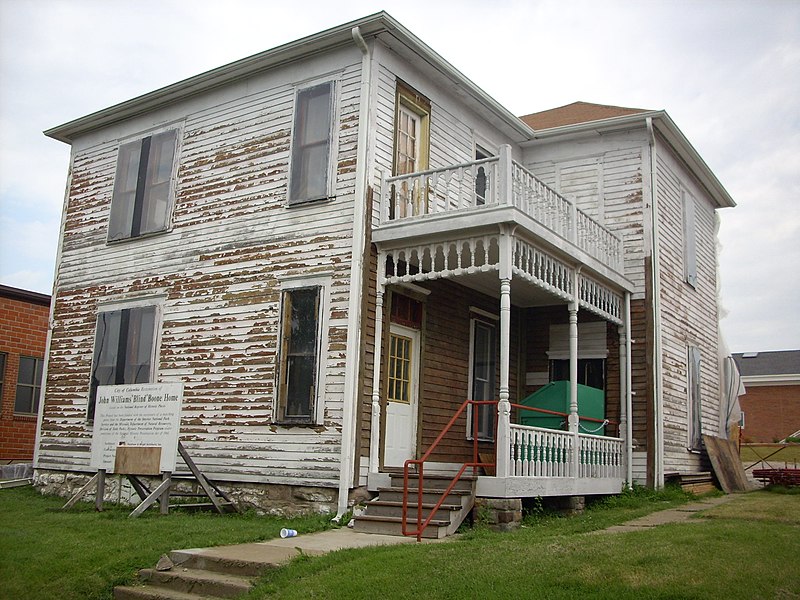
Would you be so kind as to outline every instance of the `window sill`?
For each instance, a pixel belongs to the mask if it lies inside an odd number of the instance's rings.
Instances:
[[[106,243],[107,246],[136,242],[136,241],[155,237],[165,235],[173,231],[173,227],[171,226],[168,228],[163,230],[151,232],[135,236],[126,237],[112,240],[107,238]]]
[[[13,413],[13,420],[24,421],[31,421],[35,422],[39,416],[37,414],[29,413]]]
[[[285,208],[290,209],[298,208],[308,206],[308,205],[325,204],[333,202],[338,197],[334,196],[336,195],[326,196],[327,197],[316,198],[305,200],[301,200],[293,202],[286,201]]]
[[[272,424],[278,426],[287,428],[296,427],[302,427],[304,428],[317,427],[321,425],[312,421],[272,421]]]

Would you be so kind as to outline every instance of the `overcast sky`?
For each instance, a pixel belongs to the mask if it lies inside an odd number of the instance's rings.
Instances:
[[[723,330],[733,351],[800,349],[800,0],[727,0],[661,1],[635,0],[422,1],[385,2],[310,0],[302,2],[225,0],[0,0],[0,283],[50,294],[70,147],[41,135],[43,130],[266,49],[384,9],[517,116],[580,101],[667,111],[730,192],[739,207],[721,211]]]

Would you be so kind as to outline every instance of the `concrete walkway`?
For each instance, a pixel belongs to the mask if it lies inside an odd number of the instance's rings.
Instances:
[[[348,528],[344,527],[312,534],[301,534],[296,537],[245,544],[207,548],[180,550],[181,554],[273,565],[282,564],[301,554],[312,555],[321,555],[337,550],[362,547],[416,543],[416,538],[409,537],[360,533]],[[688,521],[693,515],[732,500],[736,495],[727,495],[718,497],[709,498],[677,507],[655,512],[640,518],[593,533],[609,533],[641,530],[668,523],[683,522]],[[453,537],[439,540],[423,540],[423,543],[432,543],[445,542]]]
[[[340,528],[283,539],[279,538],[262,542],[207,548],[180,550],[180,554],[219,559],[223,559],[276,566],[284,563],[302,554],[314,556],[349,548],[416,543],[415,537],[407,537],[360,533],[346,527]],[[423,543],[437,542],[441,540],[424,540]]]
[[[732,494],[716,497],[708,498],[677,507],[656,512],[603,530],[599,530],[591,533],[597,534],[639,531],[670,523],[685,522],[691,522],[700,523],[700,520],[689,521],[695,515],[701,512],[733,500],[737,496]]]

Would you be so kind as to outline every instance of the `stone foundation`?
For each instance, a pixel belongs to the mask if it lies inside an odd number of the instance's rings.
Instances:
[[[503,499],[491,498],[476,498],[473,510],[473,518],[476,523],[482,523],[497,531],[510,531],[516,529],[521,525],[522,517],[522,500],[518,498]]]
[[[338,488],[253,483],[221,482],[216,481],[217,485],[232,499],[241,510],[253,509],[260,514],[287,516],[297,516],[305,514],[326,513],[335,514],[337,509]],[[34,485],[42,494],[55,495],[68,499],[80,490],[94,474],[46,470],[36,470],[34,476]],[[134,507],[140,503],[140,499],[126,477],[112,474],[106,477],[105,484],[104,502]],[[173,490],[195,493],[202,490],[196,481],[176,479]],[[350,491],[348,506],[352,506],[370,495],[361,487]],[[161,481],[160,477],[140,477],[153,490]],[[94,502],[94,493],[89,493],[83,499],[88,502]]]
[[[561,497],[553,498],[553,508],[560,513],[569,516],[578,515],[583,513],[585,509],[585,496],[570,496],[568,497]]]

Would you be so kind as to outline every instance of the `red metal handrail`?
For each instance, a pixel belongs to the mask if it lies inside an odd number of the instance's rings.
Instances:
[[[402,513],[402,533],[406,536],[416,536],[418,543],[421,539],[424,531],[468,467],[473,467],[473,476],[477,474],[477,467],[495,467],[497,463],[484,463],[479,461],[478,446],[478,423],[477,414],[473,420],[473,461],[463,464],[430,512],[427,518],[423,520],[424,463],[464,411],[468,405],[476,406],[483,405],[497,405],[497,400],[485,401],[466,400],[459,408],[448,423],[420,459],[409,459],[404,462],[404,483]],[[417,529],[413,531],[408,531],[409,465],[416,465],[418,478],[417,501]],[[497,436],[497,421],[495,417],[495,440]]]

